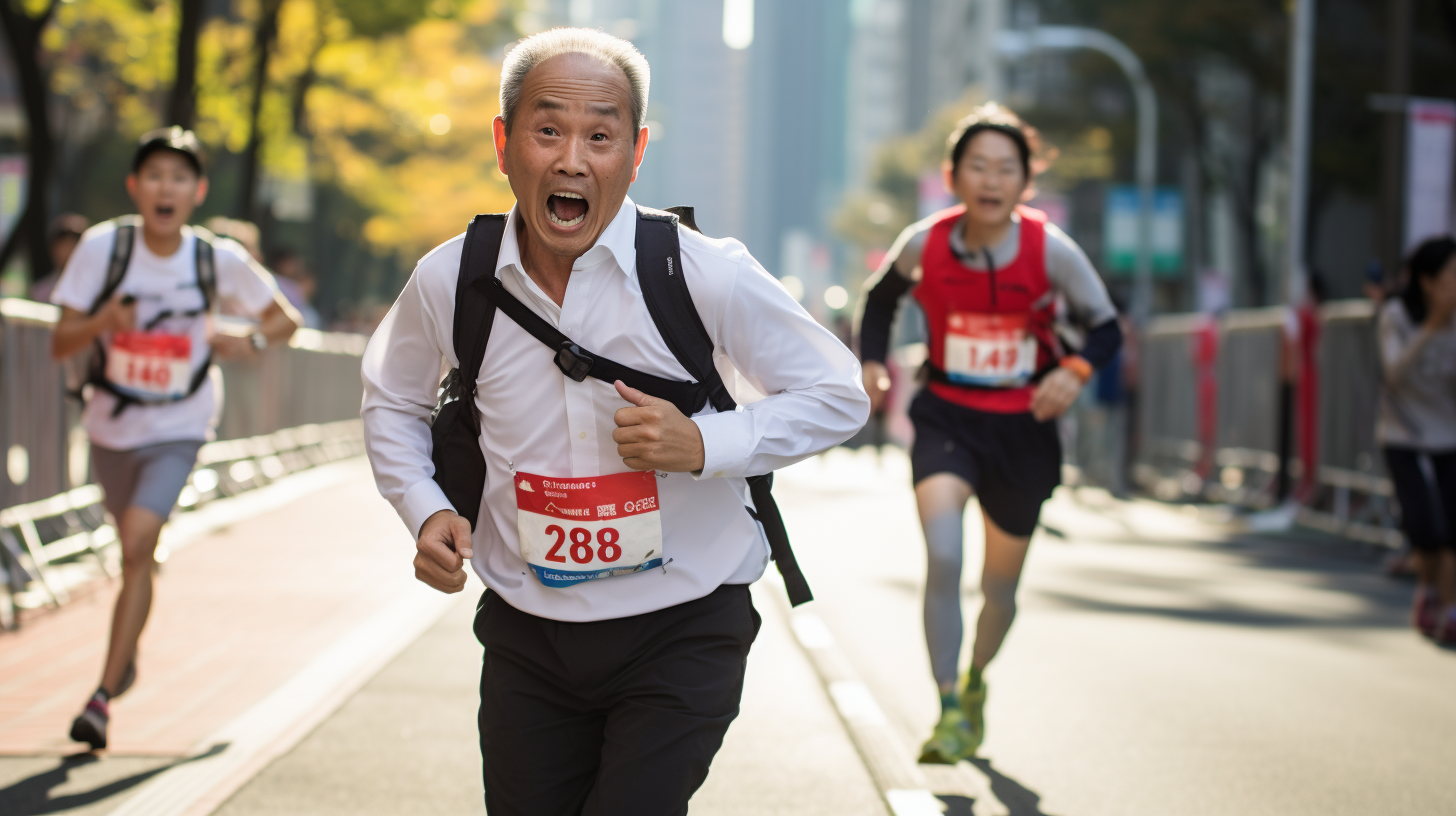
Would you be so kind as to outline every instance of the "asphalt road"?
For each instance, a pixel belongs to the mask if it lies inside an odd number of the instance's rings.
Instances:
[[[1378,552],[1319,535],[1238,536],[1192,511],[1063,489],[1043,516],[1061,535],[1039,533],[1031,549],[1016,626],[990,672],[989,735],[980,758],[955,769],[921,767],[915,783],[938,794],[948,815],[1175,816],[1182,814],[1456,814],[1451,758],[1456,740],[1456,653],[1433,648],[1405,627],[1409,585],[1380,575]],[[835,451],[782,472],[775,490],[818,600],[794,614],[815,616],[859,685],[857,697],[827,676],[810,630],[791,617],[771,581],[754,588],[765,623],[752,654],[743,709],[692,808],[693,814],[884,814],[882,767],[889,747],[906,766],[938,714],[920,627],[924,558],[903,454]],[[474,721],[480,652],[468,630],[473,598],[463,598],[327,719],[240,788],[217,812],[231,816],[270,813],[481,813]],[[134,756],[33,756],[0,760],[0,799],[24,813],[104,813],[178,758]],[[968,624],[978,608],[979,517],[974,505],[969,511],[964,601]],[[844,724],[867,710],[883,713],[879,733]],[[867,732],[889,737],[882,744],[864,744]],[[900,813],[939,812],[935,803]]]
[[[1410,584],[1381,576],[1376,551],[1314,534],[1242,537],[1177,508],[1062,489],[1042,518],[1065,537],[1037,532],[1021,587],[1018,621],[989,673],[988,737],[980,759],[937,787],[951,813],[1101,816],[1201,814],[1456,814],[1456,653],[1435,648],[1405,626]],[[924,556],[903,454],[837,451],[784,472],[776,485],[800,558],[819,596],[814,606],[907,747],[919,746],[939,712],[921,632]],[[980,519],[974,503],[968,511],[964,606],[969,631],[979,604]]]

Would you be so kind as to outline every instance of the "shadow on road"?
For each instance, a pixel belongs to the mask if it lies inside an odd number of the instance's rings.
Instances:
[[[0,812],[8,816],[41,816],[45,814],[59,813],[93,804],[126,791],[171,768],[219,755],[229,747],[230,743],[218,743],[202,754],[183,758],[147,771],[113,781],[92,790],[51,798],[50,791],[66,783],[73,770],[102,761],[95,753],[87,752],[64,757],[58,765],[0,790]]]
[[[990,761],[982,758],[974,758],[968,761],[979,769],[990,781],[992,795],[1005,806],[1008,816],[1051,816],[1040,809],[1040,796],[1017,781],[995,770]],[[974,816],[974,799],[956,795],[937,795],[938,799],[946,805],[944,816]]]

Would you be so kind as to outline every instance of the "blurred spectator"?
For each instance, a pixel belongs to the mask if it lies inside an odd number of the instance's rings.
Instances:
[[[260,231],[257,225],[247,221],[220,216],[215,216],[206,220],[202,226],[219,237],[235,240],[257,263],[264,264],[260,246]],[[218,310],[221,315],[228,317],[246,317],[251,314],[243,305],[226,296],[219,296]]]
[[[1378,259],[1371,259],[1366,266],[1364,279],[1362,283],[1362,293],[1365,298],[1377,304],[1383,303],[1388,293],[1385,286],[1383,266]]]
[[[1417,585],[1411,616],[1416,628],[1445,644],[1456,645],[1456,521],[1451,510],[1456,509],[1456,238],[1448,236],[1425,241],[1412,252],[1405,264],[1405,281],[1399,296],[1389,298],[1381,309],[1377,328],[1383,376],[1376,430],[1400,506],[1402,526],[1418,560]]]
[[[52,263],[52,271],[33,283],[29,291],[29,298],[34,301],[49,302],[54,287],[84,232],[89,226],[89,220],[80,214],[67,213],[56,217],[51,223],[48,233],[48,240]]]
[[[274,274],[279,288],[304,318],[304,327],[314,329],[322,329],[322,321],[312,302],[317,290],[317,281],[301,255],[289,248],[279,248],[272,252],[267,266]]]
[[[233,239],[243,246],[252,257],[261,264],[265,262],[261,249],[261,235],[259,227],[252,222],[220,216],[215,216],[204,222],[203,226],[218,236]]]

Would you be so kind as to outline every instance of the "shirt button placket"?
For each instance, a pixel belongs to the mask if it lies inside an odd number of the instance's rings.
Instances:
[[[576,477],[596,476],[601,474],[599,458],[596,450],[593,388],[591,378],[578,383],[568,379],[564,382],[567,407],[568,430],[571,455],[572,475]],[[563,303],[559,323],[560,330],[574,341],[581,342],[575,334],[581,327],[579,304],[587,302],[590,289],[586,270],[573,270]]]

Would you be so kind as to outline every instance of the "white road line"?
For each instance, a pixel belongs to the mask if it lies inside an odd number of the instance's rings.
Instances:
[[[894,816],[942,816],[945,810],[945,804],[927,790],[888,790],[883,793]]]
[[[991,790],[990,781],[980,769],[965,761],[953,766],[918,766],[913,754],[866,684],[861,680],[824,620],[811,610],[789,610],[778,575],[769,572],[763,580],[779,585],[770,594],[776,597],[789,618],[792,629],[824,686],[882,796],[894,816],[941,816],[946,806],[933,792],[966,796],[974,799],[973,812],[978,816],[1004,816],[1008,811]]]
[[[134,795],[112,812],[110,816],[206,816],[275,758],[286,752],[333,712],[382,667],[434,623],[459,596],[445,595],[420,587],[406,593],[320,653],[296,675],[231,722],[199,742],[188,755],[197,758],[174,766],[143,784]]]
[[[810,611],[789,609],[787,613],[795,636],[818,674],[877,787],[894,816],[939,816],[943,811],[942,803],[931,793],[923,775],[912,761],[907,747],[902,743],[870,689],[860,680],[849,661],[842,653],[830,629],[818,615]],[[783,591],[770,592],[786,607]],[[776,576],[768,579],[775,583]]]

